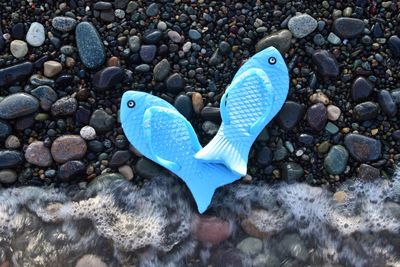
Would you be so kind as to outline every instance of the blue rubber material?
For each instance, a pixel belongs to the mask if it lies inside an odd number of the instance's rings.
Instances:
[[[122,126],[126,136],[132,145],[141,153],[146,157],[171,171],[181,178],[187,185],[191,191],[197,204],[199,212],[202,213],[207,209],[212,199],[215,189],[223,185],[228,184],[240,178],[241,177],[224,166],[225,165],[209,163],[195,159],[194,155],[202,148],[199,142],[196,134],[191,124],[171,105],[162,99],[146,93],[133,91],[128,91],[122,96],[120,114]]]
[[[258,53],[248,60],[239,70],[235,76],[231,84],[227,89],[222,98],[220,104],[222,123],[215,137],[200,151],[194,156],[200,160],[223,164],[239,175],[244,176],[247,172],[247,165],[250,148],[257,137],[263,129],[274,117],[279,112],[285,101],[288,93],[289,83],[288,71],[284,60],[279,51],[272,47],[270,47]]]

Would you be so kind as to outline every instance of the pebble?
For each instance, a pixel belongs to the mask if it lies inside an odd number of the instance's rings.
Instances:
[[[352,99],[357,102],[368,99],[368,98],[372,92],[374,87],[372,83],[363,77],[358,77],[353,82],[351,91]]]
[[[92,69],[100,67],[105,61],[105,56],[106,58],[104,47],[99,35],[95,27],[91,23],[87,22],[81,22],[76,26],[75,33],[76,39],[76,43],[81,61],[88,68]]]
[[[51,78],[55,76],[61,72],[62,70],[62,66],[60,62],[55,61],[51,60],[52,61],[47,61],[43,64],[44,70],[44,75],[49,78]]]
[[[5,141],[5,148],[10,149],[16,149],[20,147],[21,145],[20,141],[17,136],[13,135],[9,135]]]
[[[192,227],[195,238],[203,243],[208,244],[216,245],[226,240],[231,236],[232,232],[232,228],[228,222],[221,219],[217,217],[200,215],[201,216],[195,216]]]
[[[216,107],[205,106],[202,110],[201,112],[201,116],[203,119],[218,123],[222,122],[221,121],[220,108]]]
[[[196,114],[200,114],[204,106],[203,98],[201,94],[197,92],[196,92],[192,94],[192,100],[193,110],[194,110]]]
[[[198,31],[194,29],[190,29],[188,33],[190,39],[194,41],[196,41],[200,39],[201,37],[200,31],[199,33]]]
[[[393,56],[398,57],[400,57],[400,38],[398,36],[394,35],[388,39],[388,46]]]
[[[317,103],[308,108],[306,115],[307,121],[310,126],[313,130],[320,131],[324,128],[327,121],[327,110],[323,103]]]
[[[341,44],[341,40],[337,35],[332,32],[328,35],[327,39],[329,43],[330,42],[332,44],[337,45]]]
[[[397,112],[397,108],[396,104],[393,99],[389,91],[385,90],[380,90],[378,94],[378,101],[381,108],[384,112],[387,115],[391,117],[395,116]]]
[[[4,149],[0,149],[0,169],[8,168],[12,168],[18,166],[22,163],[24,159],[22,154],[20,151],[14,150]]]
[[[262,166],[267,166],[271,164],[272,162],[272,152],[270,148],[265,146],[260,149],[257,154],[257,162]]]
[[[205,121],[202,125],[202,129],[206,134],[210,136],[214,136],[218,131],[218,125],[217,125],[213,122],[209,121]]]
[[[25,157],[26,161],[34,165],[42,167],[47,167],[51,165],[53,161],[52,158],[50,151],[45,145],[44,142],[40,141],[33,141],[28,147],[25,152]]]
[[[375,161],[381,157],[381,141],[365,136],[358,134],[347,134],[344,139],[344,143],[351,156],[358,161],[361,162]]]
[[[115,128],[115,121],[114,117],[110,115],[103,110],[99,109],[98,109],[93,112],[93,113],[90,118],[90,120],[89,125],[93,127],[98,134],[103,134],[108,132]]]
[[[27,43],[21,40],[15,40],[11,42],[10,47],[10,51],[15,58],[23,58],[28,52],[28,48]]]
[[[171,67],[169,62],[168,59],[164,59],[162,60],[156,64],[153,70],[153,74],[154,80],[160,82],[166,79],[170,71]]]
[[[61,98],[52,104],[51,108],[51,112],[53,116],[65,116],[74,114],[77,109],[78,105],[76,98],[70,96],[66,96]]]
[[[25,27],[24,23],[20,23],[22,22],[14,24],[11,30],[11,35],[13,39],[16,39],[23,40],[25,36]]]
[[[275,47],[277,49],[283,54],[285,54],[289,49],[291,45],[292,35],[292,33],[288,30],[284,29],[266,36],[257,42],[256,47],[255,45],[256,52],[258,52],[262,50],[271,46]]]
[[[318,25],[316,20],[314,18],[307,14],[300,14],[291,18],[288,23],[288,27],[291,32],[295,38],[303,38],[307,36],[311,33],[316,29]]]
[[[284,129],[289,130],[293,129],[299,122],[303,117],[305,113],[305,109],[304,106],[296,102],[290,101],[286,101],[279,113],[278,116],[278,120],[280,124]]]
[[[59,163],[64,163],[70,160],[78,160],[84,157],[85,153],[86,155],[87,148],[85,140],[78,135],[62,135],[54,140],[51,147],[51,153],[54,160]]]
[[[263,247],[262,241],[260,239],[252,237],[248,237],[238,243],[236,247],[245,254],[248,255],[252,255],[250,256],[256,255],[261,252],[261,251]]]
[[[345,171],[349,155],[348,151],[342,146],[340,145],[335,145],[330,148],[330,149],[324,160],[324,166],[328,173],[333,175],[337,175],[341,174]]]
[[[96,138],[96,132],[94,128],[90,126],[87,125],[87,126],[82,127],[80,131],[80,135],[83,139],[88,140],[92,140]]]
[[[315,104],[317,103],[321,103],[325,105],[329,104],[329,99],[324,93],[320,92],[316,93],[314,93],[314,94],[310,96],[310,99],[311,103]]]
[[[213,266],[225,266],[240,267],[244,267],[249,265],[245,263],[247,262],[246,257],[239,249],[235,248],[229,248],[225,250],[218,250],[214,252],[210,260],[210,265]]]
[[[361,19],[342,17],[341,18],[335,19],[332,26],[333,30],[339,37],[348,39],[353,38],[359,35],[364,32],[365,25],[363,21]]]
[[[33,22],[30,26],[30,27],[27,33],[26,38],[27,43],[32,46],[37,47],[42,46],[45,41],[45,31],[44,27],[41,23],[35,22]]]
[[[181,36],[178,32],[174,31],[172,31],[172,30],[168,32],[168,37],[175,43],[179,43],[181,42],[183,38]]]
[[[83,176],[85,174],[86,168],[85,164],[81,161],[75,160],[71,160],[59,166],[57,178],[61,181],[63,182],[67,182],[71,180],[72,179],[78,180],[79,176]]]
[[[140,48],[139,55],[143,62],[147,63],[151,63],[154,59],[156,55],[157,47],[154,45],[142,45]]]
[[[128,43],[129,47],[132,52],[136,52],[139,51],[141,43],[140,42],[140,38],[137,36],[131,36],[130,38],[129,36]]]
[[[56,92],[50,87],[46,85],[43,85],[38,87],[31,91],[31,94],[38,99],[39,99],[40,103],[40,107],[45,111],[51,110],[50,109],[53,103],[57,100],[58,96]]]
[[[149,5],[146,9],[146,15],[148,16],[152,16],[150,17],[156,16],[159,12],[159,5],[157,3],[153,3]]]
[[[280,241],[277,245],[277,249],[281,252],[302,262],[306,262],[309,256],[309,251],[306,247],[304,242],[301,237],[297,234],[293,233],[295,234],[286,234]]]
[[[184,89],[185,83],[185,81],[181,74],[177,73],[174,73],[169,76],[166,81],[166,87],[167,91],[171,93],[176,94],[180,92]]]
[[[5,119],[13,119],[21,117],[27,115],[31,114],[38,110],[39,106],[39,101],[34,97],[26,93],[17,93],[9,95],[0,101],[0,118]]]
[[[316,50],[312,55],[312,60],[315,66],[316,71],[319,75],[322,78],[326,80],[327,79],[336,78],[338,77],[340,72],[339,70],[339,66],[336,60],[332,54],[326,50]]]
[[[125,179],[129,180],[133,179],[134,175],[132,168],[128,165],[124,165],[118,168],[119,173],[125,177]]]
[[[149,160],[145,158],[140,158],[137,162],[134,168],[138,175],[144,178],[151,179],[155,177],[160,175],[162,172],[162,171],[161,167],[152,161]]]
[[[10,132],[11,134],[12,129],[11,125],[7,122],[2,120],[0,120],[0,140],[7,138],[7,136],[9,136]]]
[[[175,108],[187,119],[190,120],[192,116],[193,111],[192,100],[186,95],[180,95],[175,99],[174,104]]]
[[[282,171],[282,178],[287,181],[296,181],[300,179],[304,175],[304,171],[302,167],[298,164],[294,162],[291,162],[283,164]]]
[[[264,251],[263,253],[256,256],[253,261],[253,267],[266,267],[264,266],[273,267],[277,267],[281,266],[281,263],[278,257],[275,256],[271,251],[267,250],[266,252]]]
[[[127,163],[131,158],[131,153],[127,150],[121,150],[117,151],[113,154],[109,163],[109,166],[113,168],[115,168],[123,165]]]
[[[362,121],[366,121],[375,119],[378,115],[379,113],[379,109],[377,104],[373,102],[369,101],[368,102],[364,102],[359,104],[354,107],[353,112],[353,116],[355,120]]]
[[[77,22],[74,18],[62,16],[57,16],[52,19],[52,26],[57,30],[63,32],[67,32],[72,31],[75,27],[77,23]]]
[[[380,177],[380,170],[367,164],[362,163],[357,169],[357,178],[368,180],[371,180],[376,179]]]
[[[124,79],[125,75],[124,76],[124,71],[119,67],[114,66],[110,67],[107,67],[97,72],[94,76],[92,81],[94,89],[99,92],[102,92],[113,88]]]
[[[339,118],[341,114],[341,109],[334,105],[328,105],[327,108],[327,118],[332,121],[337,121]]]
[[[162,37],[162,32],[157,29],[152,29],[144,32],[143,39],[144,43],[149,44],[157,44],[158,42]]]
[[[5,86],[11,84],[16,81],[23,80],[30,76],[33,70],[33,64],[29,62],[24,62],[16,65],[0,69],[0,86]]]
[[[17,180],[17,174],[14,170],[8,169],[3,169],[5,170],[0,170],[0,183],[7,184],[12,184],[16,182]]]

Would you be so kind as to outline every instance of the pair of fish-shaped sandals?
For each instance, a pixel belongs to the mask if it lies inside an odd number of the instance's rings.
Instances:
[[[171,171],[184,180],[191,191],[197,204],[199,212],[203,213],[209,205],[216,188],[232,182],[246,175],[249,151],[253,143],[265,126],[269,123],[282,107],[287,96],[289,84],[288,70],[281,54],[275,48],[271,47],[258,53],[248,60],[239,70],[220,101],[220,108],[222,123],[218,132],[208,145],[202,147],[192,126],[172,105],[162,99],[144,92],[130,91],[124,93],[121,101],[120,116],[123,129],[129,141],[141,154]]]

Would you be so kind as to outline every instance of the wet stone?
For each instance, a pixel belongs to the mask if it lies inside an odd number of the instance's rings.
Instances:
[[[190,29],[188,33],[189,38],[192,40],[196,41],[200,39],[201,37],[200,31],[199,33],[198,31],[194,29]]]
[[[361,162],[375,161],[381,157],[381,146],[382,146],[380,141],[369,137],[358,134],[347,134],[344,139],[344,143],[351,156],[358,161]]]
[[[96,131],[97,133],[102,134],[106,133],[114,129],[115,125],[115,120],[111,115],[107,114],[104,110],[99,109],[94,111],[90,119],[89,125],[93,127]]]
[[[299,38],[303,38],[305,37],[314,31],[317,27],[317,22],[314,18],[307,14],[301,14],[293,17],[289,20],[288,25],[289,30],[291,31],[294,37]]]
[[[15,167],[21,165],[24,159],[23,155],[20,151],[4,149],[0,149],[0,169],[9,168]]]
[[[119,67],[114,66],[112,67],[108,67],[101,70],[96,73],[93,78],[93,86],[96,90],[97,91],[105,91],[113,88],[114,87],[123,80],[125,75],[124,74],[123,70]]]
[[[293,129],[299,122],[303,117],[305,112],[305,107],[300,104],[296,102],[290,101],[286,101],[278,115],[278,120],[282,127],[287,130]]]
[[[268,147],[261,147],[263,148],[259,150],[257,154],[257,162],[262,166],[267,166],[271,164],[272,162],[272,152],[270,148]]]
[[[113,154],[109,163],[109,166],[113,168],[121,166],[131,159],[131,153],[127,150],[119,150],[121,151],[117,151]]]
[[[343,146],[339,145],[334,145],[336,146],[332,146],[324,160],[324,166],[326,170],[327,170],[329,174],[336,175],[342,174],[346,168],[347,163],[349,155],[347,151]]]
[[[378,116],[379,112],[379,109],[377,104],[373,102],[369,101],[368,102],[364,102],[359,104],[354,107],[353,114],[354,119],[361,121],[365,121],[374,119]]]
[[[52,157],[49,149],[45,146],[44,142],[40,141],[35,141],[29,145],[25,152],[25,159],[30,163],[37,166],[44,167],[50,166],[52,163]]]
[[[144,178],[150,179],[160,175],[162,171],[162,169],[160,166],[153,162],[145,158],[142,158],[138,160],[135,166],[135,169],[138,175]]]
[[[77,101],[74,97],[66,96],[56,101],[51,107],[51,111],[54,116],[65,116],[74,114],[74,113],[76,110],[78,105]]]
[[[25,38],[25,28],[24,24],[20,22],[21,23],[16,23],[16,24],[12,26],[11,31],[11,35],[13,39],[17,39],[22,40]]]
[[[143,62],[147,63],[151,63],[154,59],[156,55],[157,47],[154,45],[142,45],[140,48],[139,55]]]
[[[105,52],[103,44],[97,31],[95,27],[90,23],[86,22],[82,22],[77,25],[75,30],[76,38],[76,42],[80,58],[82,62],[86,67],[91,69],[96,68],[102,65],[105,61]]]
[[[39,107],[39,101],[34,97],[26,93],[16,93],[6,97],[0,101],[0,118],[5,119],[13,119],[34,113]]]
[[[113,8],[112,3],[103,1],[98,1],[100,2],[96,2],[93,6],[93,9],[102,11],[104,10],[108,10]]]
[[[50,110],[52,104],[56,101],[58,97],[56,92],[50,87],[45,85],[41,86],[40,86],[31,91],[31,94],[37,98],[39,99],[41,108],[46,111]]]
[[[64,163],[70,160],[77,160],[83,158],[86,153],[87,148],[86,143],[79,135],[64,135],[55,139],[51,147],[51,153],[55,161],[59,163]]]
[[[245,254],[248,255],[256,255],[261,252],[263,245],[261,240],[257,238],[251,237],[247,237],[239,243],[238,244],[236,247]]]
[[[162,36],[162,32],[158,30],[154,29],[150,30],[147,30],[144,34],[143,39],[144,43],[149,44],[155,44],[160,40]]]
[[[139,51],[140,47],[140,38],[137,36],[131,36],[130,38],[129,36],[128,43],[129,47],[132,52],[136,52]]]
[[[363,77],[357,77],[359,78],[355,79],[352,85],[351,93],[352,97],[353,100],[358,102],[364,100],[365,100],[369,97],[372,92],[374,87],[372,83]]]
[[[153,70],[153,76],[155,81],[162,81],[168,76],[171,66],[170,68],[170,64],[167,59],[164,59],[155,65],[155,66]]]
[[[395,116],[397,112],[397,108],[396,104],[393,99],[389,91],[385,90],[381,90],[378,94],[378,101],[382,110],[383,110],[386,115],[391,116]]]
[[[153,3],[149,5],[146,9],[146,15],[152,17],[152,16],[156,16],[159,12],[159,5],[157,3]]]
[[[322,79],[328,79],[337,78],[339,74],[339,66],[336,60],[332,54],[326,50],[316,50],[312,55],[312,60],[315,66],[315,68],[317,72]]]
[[[359,178],[367,180],[371,180],[376,179],[380,177],[380,170],[367,164],[361,164],[357,169],[357,178]]]
[[[206,244],[211,244],[215,245],[220,243],[228,239],[232,232],[231,226],[228,222],[221,219],[217,217],[215,217],[200,215],[195,220],[193,233],[196,239]]]
[[[346,18],[342,17],[335,20],[332,27],[333,27],[333,31],[340,37],[350,39],[348,38],[353,38],[363,33],[365,27],[364,23],[361,19],[351,18]]]
[[[327,121],[327,110],[323,103],[318,103],[313,105],[307,110],[306,116],[307,120],[307,121],[310,126],[313,130],[320,131],[324,128]]]
[[[168,92],[176,94],[182,91],[185,85],[185,81],[181,74],[177,73],[174,73],[167,78],[166,83],[166,88]]]
[[[282,30],[267,36],[258,41],[256,45],[256,52],[258,52],[262,50],[271,46],[272,46],[279,50],[282,54],[286,53],[289,49],[291,44],[292,34],[289,30],[283,29],[285,30]]]
[[[204,120],[208,120],[216,123],[220,123],[221,121],[220,109],[219,107],[215,107],[205,106],[201,111],[201,116]]]
[[[186,95],[179,95],[176,99],[174,103],[175,108],[187,119],[190,120],[192,116],[193,112],[192,102],[190,98]]]
[[[10,124],[8,122],[1,120],[0,121],[0,140],[7,138],[7,136],[11,133],[12,129]]]
[[[72,31],[75,27],[77,23],[75,19],[70,17],[67,17],[59,16],[52,19],[52,26],[57,30],[63,32],[67,32]]]
[[[398,36],[394,35],[390,37],[388,41],[388,46],[393,56],[398,57],[400,57],[400,38]]]
[[[71,160],[73,161],[68,161],[60,166],[58,170],[58,179],[62,181],[63,182],[67,182],[71,180],[72,179],[77,179],[85,174],[86,168],[85,164],[83,162],[76,160]]]
[[[45,76],[51,78],[55,76],[61,72],[62,70],[62,66],[60,62],[55,61],[51,60],[52,61],[47,61],[43,64],[44,70],[43,72]]]
[[[304,171],[302,167],[298,164],[294,162],[284,163],[282,170],[282,177],[284,180],[291,181],[296,181],[300,179],[304,175]]]
[[[0,183],[7,184],[11,184],[17,181],[17,174],[14,170],[6,169],[4,170],[0,170]]]
[[[0,69],[0,86],[3,86],[11,84],[16,81],[19,81],[24,80],[29,77],[33,70],[33,64],[29,62],[25,62],[12,66],[6,68]]]

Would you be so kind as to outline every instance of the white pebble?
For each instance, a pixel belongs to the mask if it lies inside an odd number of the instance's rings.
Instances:
[[[23,58],[28,52],[28,48],[27,43],[21,40],[15,40],[11,42],[10,46],[10,50],[12,54],[15,58]]]
[[[43,25],[37,22],[33,22],[30,26],[30,27],[26,35],[26,41],[32,46],[37,47],[41,46],[44,43],[45,39],[45,30]]]
[[[328,105],[327,110],[327,116],[329,120],[334,121],[338,120],[338,118],[339,118],[341,114],[341,110],[336,106],[332,105]]]
[[[81,137],[86,140],[93,140],[96,136],[96,132],[94,128],[90,126],[83,126],[85,127],[81,128],[80,133]]]

